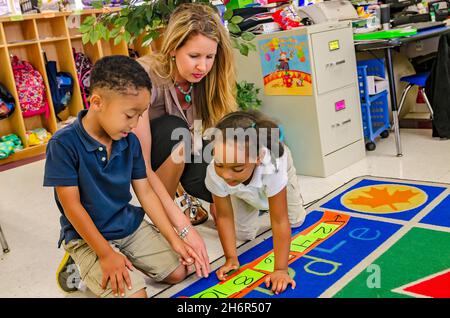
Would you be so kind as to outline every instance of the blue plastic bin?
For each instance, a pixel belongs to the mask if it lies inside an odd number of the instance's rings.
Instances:
[[[368,89],[367,76],[376,76],[385,77],[384,60],[372,59],[374,60],[368,60],[358,61],[357,64],[358,81],[362,113],[364,137],[365,137],[367,150],[373,150],[376,148],[375,139],[380,136],[384,138],[388,137],[390,125],[388,107],[388,92],[386,91],[373,95],[369,95]]]

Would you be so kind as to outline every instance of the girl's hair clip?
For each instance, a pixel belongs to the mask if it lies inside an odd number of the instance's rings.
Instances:
[[[256,123],[254,121],[251,125],[251,128],[255,128],[256,127]]]
[[[277,126],[279,127],[279,141],[282,142],[284,141],[284,129],[282,125]]]

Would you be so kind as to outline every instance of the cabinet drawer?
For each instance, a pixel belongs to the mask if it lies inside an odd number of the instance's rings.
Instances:
[[[340,29],[332,31],[317,33],[311,35],[312,49],[314,56],[315,79],[318,90],[318,95],[341,87],[346,86],[356,81],[356,65],[355,52],[351,28],[346,29]]]
[[[350,144],[363,137],[362,129],[360,104],[359,104],[357,87],[353,85],[348,87],[322,95],[318,98],[317,107],[323,154],[326,155]]]

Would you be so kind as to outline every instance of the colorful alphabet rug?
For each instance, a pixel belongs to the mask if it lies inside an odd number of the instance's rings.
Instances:
[[[264,233],[254,241],[246,243],[238,249],[241,267],[225,281],[220,282],[214,272],[207,278],[200,279],[192,275],[187,280],[164,291],[156,297],[222,298],[300,298],[333,297],[343,298],[354,297],[374,298],[379,297],[450,297],[450,185],[426,182],[365,176],[354,179],[308,207],[306,220],[302,226],[292,231],[289,266],[289,273],[295,279],[297,287],[276,295],[266,288],[264,282],[265,276],[272,271],[274,258],[271,231]],[[223,258],[212,265],[215,270],[223,263]]]

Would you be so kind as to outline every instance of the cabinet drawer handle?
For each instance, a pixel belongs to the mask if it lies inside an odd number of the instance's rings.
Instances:
[[[345,58],[344,60],[339,60],[341,61],[327,63],[325,66],[327,67],[331,67],[336,66],[342,64],[346,63],[345,62]]]
[[[343,120],[342,125],[347,124],[351,122],[351,119],[349,119],[344,121]]]

